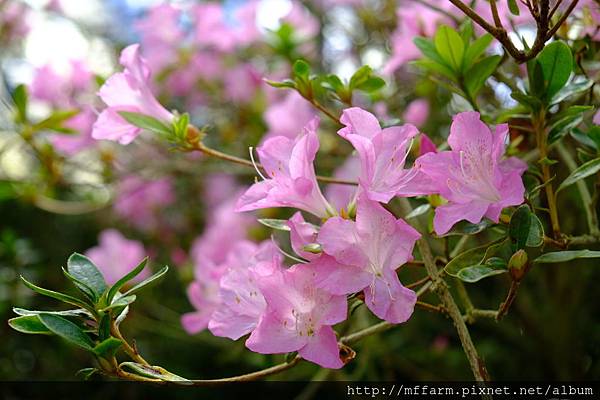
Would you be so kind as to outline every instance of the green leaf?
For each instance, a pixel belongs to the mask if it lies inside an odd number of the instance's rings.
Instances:
[[[286,231],[290,231],[291,230],[289,226],[288,225],[288,220],[276,219],[258,219],[259,220],[257,221],[263,225],[276,230]]]
[[[470,283],[474,283],[482,279],[504,273],[508,272],[506,264],[502,259],[496,258],[492,258],[485,263],[481,265],[477,265],[461,269],[456,275],[456,277],[465,282]]]
[[[594,108],[591,106],[575,105],[570,107],[556,114],[551,118],[550,122],[550,126],[556,123],[565,118],[579,115]]]
[[[136,296],[134,295],[126,295],[128,296],[123,296],[115,298],[115,300],[108,306],[102,309],[102,311],[106,311],[117,308],[124,307],[132,303],[136,300]]]
[[[493,36],[490,34],[485,34],[477,39],[472,43],[467,46],[466,51],[464,57],[464,62],[465,68],[470,68],[485,51],[489,46],[493,39]]]
[[[467,90],[471,96],[475,97],[487,80],[493,73],[496,69],[502,57],[498,55],[487,57],[472,66],[467,72],[465,76],[465,82]]]
[[[509,228],[509,236],[512,240],[514,245],[513,249],[514,251],[528,247],[540,247],[543,243],[544,231],[542,223],[539,219],[530,209],[528,205],[522,205],[515,211],[511,217]]]
[[[91,339],[74,323],[60,316],[49,314],[41,313],[38,317],[43,324],[53,333],[78,346],[88,350],[92,350],[94,345]]]
[[[104,313],[101,318],[98,324],[97,335],[98,333],[98,338],[101,342],[102,341],[110,337],[111,336],[110,332],[111,322],[112,317],[110,313]]]
[[[595,125],[591,127],[587,133],[587,134],[591,140],[593,140],[596,145],[596,149],[600,149],[600,126]]]
[[[559,91],[555,94],[550,103],[552,105],[557,104],[570,97],[584,92],[591,88],[594,83],[594,81],[583,76],[576,76],[565,86]]]
[[[94,374],[101,372],[101,371],[96,368],[86,368],[79,370],[76,374],[77,376],[81,376],[85,381],[89,380]]]
[[[600,258],[600,251],[593,251],[585,249],[586,250],[563,251],[546,253],[540,256],[533,261],[536,263],[559,263],[569,261],[580,258]]]
[[[486,266],[492,269],[498,269],[499,261],[494,256],[498,253],[503,253],[508,243],[506,239],[502,238],[489,244],[467,250],[454,258],[443,268],[445,272],[450,275],[462,279],[459,275],[461,270],[477,266]],[[469,270],[463,274],[463,277],[473,276],[469,273],[475,270]],[[480,269],[480,273],[484,270]],[[486,263],[491,260],[489,264]]]
[[[341,79],[336,75],[334,74],[328,74],[324,79],[323,83],[326,84],[326,88],[330,89],[337,93],[342,92],[345,88],[345,86]]]
[[[595,174],[600,170],[600,158],[596,158],[583,164],[573,171],[560,185],[557,190],[557,193],[580,180]]]
[[[22,123],[27,121],[27,114],[28,98],[27,87],[23,84],[19,84],[14,90],[12,94],[13,100],[16,107],[17,114],[16,117],[16,122],[20,122]]]
[[[425,57],[436,63],[446,67],[448,70],[453,71],[450,67],[438,53],[433,42],[429,39],[424,37],[414,37],[413,42]]]
[[[93,304],[96,304],[98,298],[96,294],[92,288],[84,282],[81,281],[72,275],[67,271],[61,267],[63,274],[83,293],[84,293]]]
[[[361,67],[351,76],[349,84],[349,88],[352,90],[356,88],[370,77],[372,73],[372,69],[369,65],[365,65]]]
[[[9,326],[13,329],[19,332],[27,334],[38,334],[51,335],[52,333],[40,320],[37,315],[28,315],[26,316],[21,316],[10,319],[8,321]]]
[[[414,218],[425,213],[432,208],[430,204],[424,204],[419,206],[414,209],[408,214],[405,217],[405,219],[409,219]]]
[[[307,81],[309,77],[310,71],[310,67],[309,65],[306,61],[299,59],[294,62],[293,67],[293,71],[294,77],[298,78],[304,81]]]
[[[385,86],[386,83],[385,80],[379,77],[375,76],[371,76],[361,83],[356,86],[356,89],[369,93],[375,92]]]
[[[588,134],[584,133],[581,129],[575,128],[570,131],[571,138],[572,137],[581,144],[582,144],[596,150],[600,149],[599,148],[598,143]]]
[[[456,72],[461,71],[465,46],[461,36],[452,28],[446,25],[443,25],[438,28],[434,38],[434,42],[437,52]]]
[[[550,100],[567,82],[573,69],[573,59],[571,51],[568,45],[561,41],[556,41],[547,45],[537,57],[537,60],[541,67],[543,77],[545,86],[545,93],[544,98]]]
[[[279,82],[266,79],[263,80],[269,85],[276,88],[296,88],[296,82],[290,79],[286,79],[282,81]]]
[[[516,0],[507,0],[509,9],[512,14],[516,16],[520,15],[520,11],[518,6]]]
[[[477,234],[494,225],[494,223],[487,219],[483,219],[482,221],[476,224],[470,223],[466,221],[462,221],[458,223],[447,233],[440,236],[463,235],[473,235]]]
[[[533,96],[525,94],[519,91],[514,91],[511,93],[511,97],[523,105],[534,111],[539,110],[542,106],[541,101],[537,98]]]
[[[112,301],[117,292],[128,282],[132,279],[136,277],[145,267],[148,261],[148,257],[146,257],[131,271],[124,276],[115,283],[109,290],[107,297],[107,304],[111,304]]]
[[[147,366],[143,365],[133,362],[124,362],[120,364],[121,368],[127,369],[138,375],[145,377],[157,379],[158,380],[174,382],[180,382],[185,384],[185,382],[189,382],[190,386],[193,383],[186,379],[170,372],[161,367],[157,366]]]
[[[135,112],[119,111],[118,114],[131,124],[139,128],[167,136],[168,137],[173,134],[172,128],[163,122],[151,116]]]
[[[548,143],[551,144],[561,139],[579,125],[580,125],[583,120],[583,114],[578,114],[574,115],[569,115],[554,123],[550,128],[548,135]]]
[[[93,309],[86,303],[84,301],[69,295],[47,289],[42,288],[35,285],[26,280],[22,275],[21,279],[27,287],[36,292],[45,296],[53,298],[63,302],[77,306],[85,309],[93,313]]]
[[[80,282],[88,287],[96,295],[96,299],[100,298],[107,289],[106,283],[101,273],[92,261],[87,257],[78,253],[74,253],[68,258],[67,265],[68,272]]]
[[[59,311],[46,311],[30,310],[14,307],[13,310],[14,313],[21,316],[27,316],[38,315],[41,313],[51,314],[70,317],[92,318],[92,315],[86,310],[82,308],[78,309]]]
[[[473,25],[470,19],[468,19],[462,24],[461,24],[459,32],[464,44],[465,44],[465,47],[469,45],[470,44],[473,37],[474,32]]]
[[[168,266],[164,266],[163,268],[153,275],[148,278],[137,284],[126,292],[124,293],[122,297],[130,296],[140,290],[144,287],[153,283],[157,281],[163,277],[168,271]]]
[[[71,118],[77,115],[80,111],[76,109],[72,110],[59,110],[52,113],[49,117],[34,125],[32,128],[37,131],[37,130],[52,129],[61,128],[61,124]]]
[[[96,345],[93,349],[94,353],[99,357],[108,358],[114,356],[117,350],[122,346],[123,342],[119,339],[112,337],[110,337]]]
[[[451,68],[443,64],[440,64],[430,60],[422,59],[424,60],[419,60],[412,62],[412,64],[425,70],[439,74],[453,81],[457,81],[457,77]]]

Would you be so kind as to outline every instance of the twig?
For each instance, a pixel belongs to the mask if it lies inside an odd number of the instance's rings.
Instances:
[[[500,306],[495,320],[499,320],[505,316],[516,298],[517,291],[520,285],[520,281],[512,280],[510,288],[506,299]]]

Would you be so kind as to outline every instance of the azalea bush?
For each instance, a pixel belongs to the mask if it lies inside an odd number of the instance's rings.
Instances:
[[[42,7],[11,0],[0,0],[0,39],[6,71],[20,56],[39,15],[79,25],[91,43],[100,43],[110,71],[98,71],[91,45],[88,57],[30,67],[30,78],[21,81],[7,73],[2,128],[0,197],[5,225],[1,238],[2,306],[11,353],[0,367],[10,378],[69,378],[75,362],[83,379],[115,378],[139,382],[190,386],[265,379],[451,379],[485,381],[493,379],[597,379],[600,375],[600,327],[597,291],[600,227],[598,221],[600,125],[597,79],[600,74],[600,3],[596,0],[438,0],[186,1],[158,3],[132,17],[133,32],[127,35],[106,22],[95,24],[73,18],[68,1],[52,1]],[[61,339],[21,336],[16,333],[57,336]]]

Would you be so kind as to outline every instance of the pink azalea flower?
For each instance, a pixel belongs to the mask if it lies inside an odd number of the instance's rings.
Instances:
[[[51,135],[49,140],[56,149],[62,153],[68,155],[73,155],[81,151],[94,145],[95,141],[91,136],[92,127],[96,119],[96,113],[90,108],[85,108],[76,115],[72,117],[64,123],[64,126],[74,130],[77,134],[55,134]]]
[[[181,11],[167,3],[163,3],[156,6],[152,7],[144,18],[136,22],[135,27],[140,34],[145,57],[153,72],[157,73],[169,65],[175,63],[178,58],[177,50],[181,43],[184,39],[185,33],[180,25]]]
[[[313,119],[316,114],[314,110],[307,101],[294,91],[289,91],[283,99],[274,102],[269,105],[264,114],[265,120],[269,128],[268,132],[263,139],[263,141],[275,136],[284,136],[290,138],[295,138],[305,125]]]
[[[120,64],[125,67],[124,72],[113,74],[100,89],[98,94],[108,107],[99,116],[93,128],[92,137],[96,139],[103,139],[117,141],[122,144],[127,144],[134,140],[139,134],[141,129],[129,123],[117,113],[121,111],[141,113],[170,123],[174,116],[161,105],[153,95],[149,87],[150,71],[145,60],[140,54],[139,43],[127,47],[121,52]]]
[[[181,324],[185,331],[190,334],[195,334],[206,329],[214,311],[220,306],[219,291],[219,283],[221,278],[225,272],[225,266],[216,266],[211,268],[196,269],[195,280],[187,287],[187,296],[190,302],[196,311],[183,314],[181,318]]]
[[[258,155],[268,177],[264,177],[263,181],[253,184],[239,199],[236,206],[236,211],[246,211],[274,207],[291,207],[303,210],[323,218],[336,213],[323,196],[317,182],[313,163],[319,147],[317,131],[319,121],[316,116],[303,130],[302,134],[294,140],[280,136],[269,139],[257,149]]]
[[[158,228],[159,222],[157,212],[161,210],[175,201],[174,189],[171,182],[168,178],[163,178],[151,181],[147,181],[137,176],[131,175],[121,180],[118,185],[116,199],[114,203],[114,209],[116,213],[138,228],[144,230],[153,230]]]
[[[448,232],[455,223],[465,219],[472,223],[479,223],[484,216],[498,223],[501,210],[506,207],[518,205],[523,202],[524,188],[521,176],[527,168],[526,163],[514,157],[505,160],[501,159],[505,151],[508,132],[508,124],[498,125],[494,133],[482,122],[478,112],[463,112],[454,117],[448,141],[452,151],[424,154],[417,161],[422,171],[432,179],[432,190],[447,199],[449,203],[435,209],[434,229],[440,235]]]
[[[237,251],[234,259],[227,260],[228,270],[220,280],[219,287],[219,305],[213,313],[208,324],[208,329],[215,335],[229,338],[236,340],[254,330],[266,309],[266,302],[258,286],[257,281],[281,269],[283,259],[278,249],[272,241],[265,241],[258,246],[249,242],[244,243],[241,251]]]
[[[267,303],[267,307],[264,315],[246,342],[246,346],[253,351],[265,354],[273,354],[297,351],[301,357],[325,368],[341,368],[344,363],[340,360],[336,336],[332,326],[346,319],[347,313],[346,297],[341,295],[333,295],[314,286],[315,268],[309,264],[299,264],[288,269],[262,277],[257,282]]]
[[[343,184],[328,184],[325,190],[325,196],[336,210],[348,209],[352,203],[355,203],[358,190],[355,186]],[[337,179],[341,179],[349,181],[357,182],[361,172],[361,162],[360,158],[351,154],[341,166],[334,171],[333,177]]]
[[[426,122],[429,115],[429,102],[424,99],[416,99],[409,104],[406,109],[404,113],[404,121],[407,123],[412,124],[416,126],[422,126]]]
[[[290,229],[290,239],[292,248],[295,253],[307,260],[315,260],[321,256],[304,250],[304,246],[317,243],[316,239],[318,232],[318,228],[314,225],[305,221],[301,213],[302,212],[296,212],[288,221],[288,225]]]
[[[146,252],[141,242],[126,239],[120,232],[114,229],[109,229],[101,232],[99,236],[99,245],[90,249],[85,252],[86,256],[90,258],[102,273],[106,282],[110,285],[114,284],[121,278],[136,267],[146,257]],[[145,269],[133,279],[132,282],[138,282],[148,277],[150,273],[149,269]]]
[[[412,314],[416,300],[416,293],[402,286],[395,271],[402,265],[411,260],[413,247],[420,234],[401,219],[397,219],[379,204],[361,195],[358,200],[356,222],[337,217],[331,218],[321,227],[317,240],[322,246],[324,253],[332,257],[322,257],[315,261],[316,285],[334,294],[349,294],[364,291],[366,305],[377,316],[392,323],[402,323],[409,319]]]
[[[361,173],[359,181],[366,191],[366,195],[372,200],[386,203],[395,196],[412,196],[422,194],[422,190],[418,184],[421,177],[415,179],[418,175],[418,169],[404,169],[405,161],[413,138],[419,133],[416,127],[409,124],[381,129],[378,121],[374,115],[357,107],[345,109],[340,120],[346,127],[339,130],[338,134],[352,143],[361,159]]]
[[[419,156],[429,153],[437,153],[437,146],[433,142],[426,134],[422,133],[420,137],[419,152]]]
[[[195,20],[196,31],[195,39],[198,44],[224,52],[232,52],[236,47],[248,45],[254,41],[260,36],[256,22],[256,13],[258,2],[254,0],[251,0],[240,6],[234,11],[232,16],[228,16],[223,5],[216,3],[208,3],[198,4],[195,8]]]
[[[250,63],[244,63],[236,66],[225,73],[224,82],[225,94],[227,99],[233,102],[240,103],[246,103],[254,100],[256,92],[261,82],[260,76],[255,68]]]

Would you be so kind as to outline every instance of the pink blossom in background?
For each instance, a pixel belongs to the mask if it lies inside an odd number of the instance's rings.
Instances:
[[[8,44],[12,44],[25,37],[30,31],[32,19],[32,10],[25,2],[18,0],[0,0],[0,27],[2,27],[2,37]]]
[[[259,73],[251,64],[247,63],[238,65],[231,69],[226,71],[224,77],[225,95],[228,100],[237,103],[246,103],[254,100],[258,88],[262,81]]]
[[[201,46],[212,48],[224,52],[232,52],[237,46],[246,46],[257,40],[260,34],[256,22],[256,12],[258,1],[253,0],[249,0],[235,9],[232,16],[227,16],[223,4],[214,2],[198,4],[194,7],[195,38],[195,42]]]
[[[420,127],[425,124],[429,116],[430,107],[428,101],[424,99],[417,99],[409,103],[404,113],[403,118],[405,122]]]
[[[90,258],[102,273],[106,282],[110,285],[114,284],[121,278],[136,267],[146,256],[146,252],[142,243],[137,241],[127,239],[118,231],[114,229],[108,229],[101,232],[99,236],[99,245],[86,251],[85,255]],[[150,270],[146,268],[131,281],[138,282],[150,276]]]
[[[420,235],[417,231],[401,219],[397,219],[379,204],[362,195],[358,198],[356,221],[347,220],[340,217],[334,217],[327,220],[321,228],[317,240],[322,246],[325,255],[315,262],[316,285],[334,294],[349,294],[363,290],[367,307],[377,316],[392,323],[403,323],[412,315],[417,294],[401,285],[395,270],[412,259],[413,248]]]
[[[421,57],[421,53],[412,40],[417,36],[433,37],[439,24],[452,24],[452,22],[447,16],[419,3],[411,1],[403,1],[400,5],[396,12],[398,25],[391,37],[391,43],[392,53],[390,58],[384,68],[384,74],[391,74],[408,62],[417,59]],[[435,5],[449,11],[454,6],[449,2],[445,1]]]
[[[123,72],[112,75],[101,88],[98,94],[108,107],[99,116],[93,128],[92,135],[93,139],[103,139],[117,141],[122,144],[128,144],[139,135],[141,129],[129,123],[117,113],[121,111],[141,113],[170,123],[175,116],[160,105],[149,88],[150,71],[145,60],[140,54],[140,47],[138,43],[127,47],[121,52],[120,64],[125,68]]]
[[[371,200],[380,201],[386,203],[396,196],[411,196],[423,194],[422,179],[417,169],[403,169],[413,138],[420,132],[412,125],[394,126],[382,129],[376,117],[370,113],[357,107],[353,107],[343,111],[341,121],[345,128],[339,129],[338,134],[352,143],[361,160],[361,173],[359,181],[364,188],[366,194]]]
[[[325,368],[341,368],[344,363],[340,360],[336,336],[332,326],[346,319],[347,313],[346,296],[333,295],[314,286],[314,268],[309,264],[298,264],[287,270],[281,270],[270,275],[261,277],[257,283],[267,303],[267,307],[264,315],[246,342],[246,346],[253,351],[265,354],[276,354],[297,351],[301,357]]]
[[[584,32],[592,37],[592,39],[596,41],[600,41],[600,5],[597,1],[593,0],[585,0],[579,2],[577,7],[579,8],[583,18],[582,18],[585,25],[585,29]],[[599,121],[595,123],[600,124]]]
[[[96,142],[91,135],[93,125],[96,120],[96,113],[90,108],[86,108],[65,122],[64,127],[72,129],[77,133],[73,134],[55,134],[51,135],[49,140],[57,150],[66,155],[73,155],[85,149],[93,146]]]
[[[350,204],[355,200],[358,193],[358,188],[352,185],[340,184],[329,184],[325,189],[325,196],[336,210],[340,210],[343,208],[347,210]],[[333,178],[354,182],[358,182],[361,172],[361,161],[359,157],[355,155],[350,155],[341,166],[336,169],[333,174]]]
[[[267,276],[282,270],[282,257],[279,251],[272,241],[268,240],[258,245],[246,241],[242,248],[233,252],[234,256],[227,260],[227,271],[221,279],[219,285],[219,305],[212,315],[207,327],[214,335],[225,337],[236,340],[254,330],[266,310],[266,302],[258,286],[258,281]]]
[[[508,124],[498,125],[494,133],[482,122],[478,112],[465,112],[455,115],[448,141],[452,150],[435,153],[429,153],[422,156],[416,161],[423,173],[430,177],[432,182],[432,193],[440,193],[449,203],[436,208],[434,220],[434,227],[437,234],[445,234],[457,221],[466,220],[472,223],[479,223],[484,216],[497,223],[503,208],[521,204],[524,199],[524,187],[521,176],[527,168],[526,163],[514,157],[502,160],[505,151],[508,132]]]
[[[286,23],[294,28],[295,39],[300,42],[305,41],[314,37],[318,34],[320,27],[319,22],[313,14],[308,10],[298,1],[292,1],[292,7],[289,13],[281,19],[281,23]]]
[[[311,121],[317,114],[310,104],[295,91],[288,91],[283,99],[279,99],[271,103],[267,108],[264,114],[265,120],[268,126],[268,131],[264,137],[263,142],[270,138],[277,136],[283,136],[294,139],[301,132],[303,127]]]
[[[135,27],[141,38],[141,42],[144,56],[153,73],[158,73],[166,67],[177,62],[178,56],[178,49],[185,37],[185,33],[180,24],[181,14],[180,10],[167,3],[163,3],[151,8],[145,16],[140,20],[136,22]]]
[[[120,181],[116,189],[116,198],[113,206],[116,213],[130,223],[140,229],[145,230],[154,230],[158,228],[160,222],[157,214],[165,207],[171,205],[175,200],[175,196],[174,189],[171,182],[168,178],[162,178],[150,181],[146,180],[134,175],[129,175]]]
[[[223,72],[223,67],[221,58],[210,52],[204,51],[196,51],[185,65],[179,67],[169,74],[166,80],[166,86],[172,95],[182,97],[186,96],[200,100],[204,97],[197,88],[199,80],[214,80],[221,79]]]
[[[246,239],[248,230],[255,223],[255,219],[249,215],[234,212],[235,196],[233,198],[223,203],[215,209],[208,212],[209,219],[203,233],[199,237],[194,240],[190,253],[196,269],[200,269],[207,268],[213,265],[218,265],[224,263],[232,248],[240,241]],[[239,191],[235,193],[239,196]]]
[[[266,171],[265,179],[251,186],[239,199],[236,206],[236,211],[240,212],[273,207],[289,207],[301,209],[322,218],[335,213],[323,196],[317,182],[313,163],[319,147],[319,141],[317,134],[319,121],[316,117],[304,127],[303,131],[295,140],[280,136],[271,138],[264,142],[257,150],[261,162]]]
[[[231,204],[231,199],[235,197],[241,190],[241,187],[238,183],[233,175],[226,173],[213,173],[205,175],[204,180],[202,199],[207,208],[212,209],[216,209],[223,203],[229,201]]]

